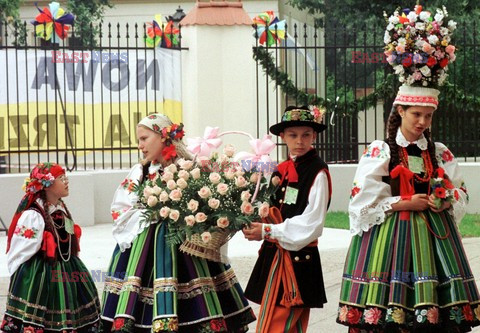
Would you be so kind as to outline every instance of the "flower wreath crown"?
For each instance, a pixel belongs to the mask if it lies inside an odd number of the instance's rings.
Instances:
[[[423,10],[422,6],[416,5],[413,11],[409,9],[396,10],[393,15],[389,17],[384,13],[387,25],[384,37],[385,47],[385,53],[388,62],[399,76],[399,81],[406,85],[413,86],[433,87],[443,85],[447,77],[448,65],[455,61],[455,46],[451,44],[451,36],[456,27],[456,22],[450,19],[445,27],[444,23],[449,15],[445,7],[436,10],[435,15],[428,11]]]
[[[40,191],[45,188],[47,188],[51,186],[55,180],[55,178],[52,174],[50,170],[53,164],[47,163],[43,163],[38,165],[38,167],[34,168],[31,173],[29,177],[25,178],[25,180],[23,188],[25,192],[29,193],[34,194]]]

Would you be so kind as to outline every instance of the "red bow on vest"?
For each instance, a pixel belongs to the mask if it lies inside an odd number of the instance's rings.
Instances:
[[[402,199],[410,200],[411,196],[416,193],[415,192],[413,184],[413,177],[414,175],[412,171],[402,165],[397,165],[390,173],[391,179],[399,178],[400,195]],[[408,220],[410,217],[410,211],[400,211],[400,220]]]
[[[281,183],[288,175],[288,181],[293,183],[298,182],[298,175],[295,168],[295,165],[292,159],[288,159],[278,165],[278,170],[281,175]]]

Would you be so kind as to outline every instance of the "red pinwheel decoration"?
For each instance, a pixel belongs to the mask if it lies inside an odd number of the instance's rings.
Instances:
[[[256,27],[257,31],[255,36],[258,36],[260,45],[266,44],[270,46],[280,42],[285,38],[285,20],[280,21],[274,14],[273,11],[267,11],[253,18],[253,22]]]
[[[162,32],[161,23],[161,15],[157,14],[154,19],[151,23],[147,23],[148,27],[146,32],[147,36],[145,40],[147,47],[155,47],[159,45],[162,47],[170,48],[179,44],[179,30],[173,25],[173,21],[168,22]]]
[[[46,40],[50,40],[54,43],[60,41],[57,39],[65,39],[68,35],[69,30],[74,21],[74,16],[70,13],[65,13],[58,2],[51,2],[48,7],[41,9],[37,6],[37,8],[40,12],[32,23],[35,27],[35,32],[37,37],[43,38]]]

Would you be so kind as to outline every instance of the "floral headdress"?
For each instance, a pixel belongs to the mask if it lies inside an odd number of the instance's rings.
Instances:
[[[321,132],[326,129],[327,125],[323,124],[323,117],[326,111],[324,108],[320,108],[316,106],[312,105],[310,106],[304,106],[300,107],[290,106],[286,108],[284,113],[280,122],[270,127],[270,131],[274,134],[279,136],[281,132],[283,132],[285,128],[290,127],[301,126],[305,126],[312,127],[317,133]]]
[[[176,146],[172,143],[175,141],[181,141],[185,134],[183,129],[184,125],[182,123],[178,124],[172,124],[169,118],[164,115],[160,114],[152,114],[140,120],[139,124],[144,126],[161,135],[162,139],[161,141],[165,143],[165,147],[162,151],[162,157],[166,160],[174,159],[177,155]]]

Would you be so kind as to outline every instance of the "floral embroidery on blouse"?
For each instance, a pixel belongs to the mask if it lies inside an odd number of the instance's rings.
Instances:
[[[450,162],[455,158],[449,149],[447,149],[441,154],[441,158],[444,163],[449,162]]]
[[[350,201],[351,200],[359,193],[361,189],[358,185],[357,181],[354,181],[353,184],[351,191],[350,197]]]
[[[125,208],[121,210],[115,210],[111,211],[111,215],[114,221],[115,221],[124,213],[129,209]]]
[[[384,149],[374,146],[371,145],[367,147],[363,153],[364,158],[365,157],[378,158],[387,158],[387,155]]]
[[[17,226],[14,232],[16,235],[29,239],[33,239],[37,238],[38,234],[38,229],[33,227],[31,228],[30,228],[23,225],[21,226]]]
[[[128,192],[132,192],[134,188],[135,184],[133,181],[134,180],[128,179],[127,178],[119,185],[122,187],[128,191]]]

